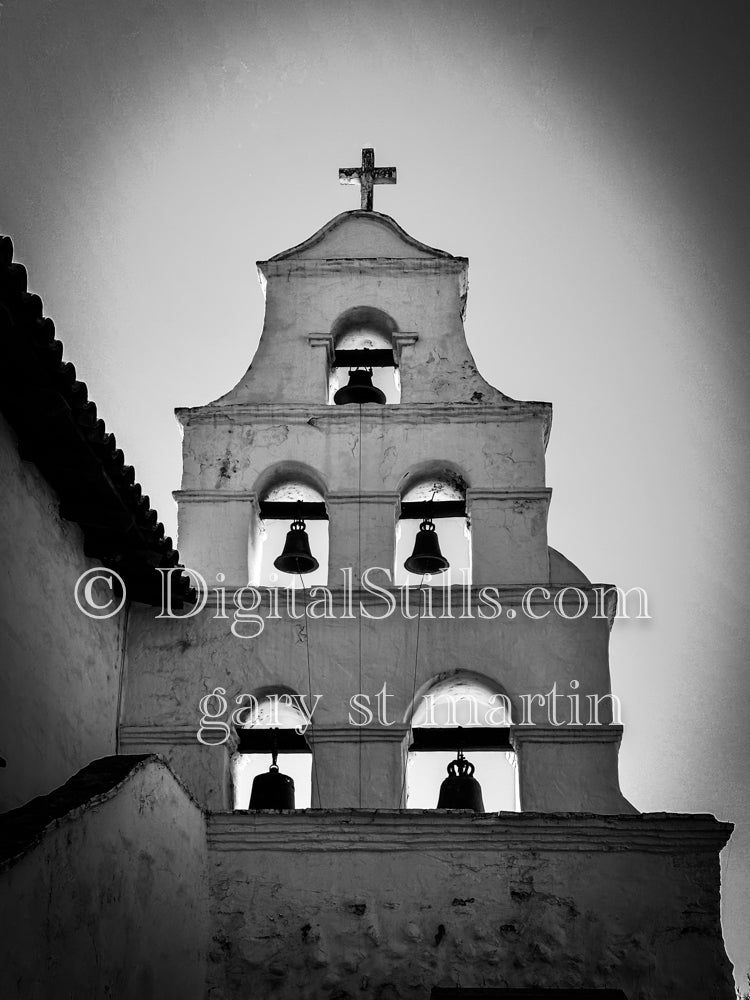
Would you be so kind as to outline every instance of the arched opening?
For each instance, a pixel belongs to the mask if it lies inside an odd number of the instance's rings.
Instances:
[[[448,764],[456,757],[459,748],[476,768],[474,776],[480,783],[485,812],[519,811],[518,777],[515,754],[510,747],[508,730],[512,720],[510,701],[498,687],[479,675],[468,672],[459,672],[427,687],[416,699],[410,721],[410,740],[406,762],[406,808],[435,809],[437,805],[441,784],[446,777]]]
[[[248,809],[254,777],[268,771],[274,749],[278,752],[277,761],[280,771],[293,779],[295,788],[295,809],[310,809],[312,781],[312,754],[305,738],[309,721],[299,696],[288,690],[279,690],[247,697],[238,728],[239,748],[232,761],[232,774],[234,794],[234,809]]]
[[[372,369],[372,385],[384,394],[386,404],[399,403],[401,395],[399,373],[393,347],[393,334],[398,330],[395,321],[383,311],[369,306],[359,306],[350,309],[340,315],[334,323],[331,332],[333,343],[333,360],[329,375],[329,403],[334,403],[334,398],[338,390],[347,384],[351,371],[360,368]]]
[[[296,588],[327,584],[328,575],[328,552],[329,546],[328,519],[323,491],[305,470],[300,469],[281,470],[260,493],[257,516],[251,533],[250,580],[255,585]],[[302,573],[281,569],[273,563],[285,552],[292,524],[300,519],[304,520],[304,531],[311,556],[317,561],[318,567]],[[306,540],[295,536],[294,543],[301,544]]]
[[[471,582],[471,546],[470,529],[466,508],[466,482],[460,472],[446,466],[433,466],[405,476],[401,488],[401,511],[396,530],[394,581],[396,585],[419,586],[423,576],[406,568],[405,563],[414,552],[421,525],[427,519],[432,520],[435,528],[434,533],[440,552],[450,566],[444,571],[430,574],[424,581],[425,585],[440,587],[448,585],[468,586]]]

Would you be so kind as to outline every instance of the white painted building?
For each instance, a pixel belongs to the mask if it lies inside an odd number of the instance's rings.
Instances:
[[[512,401],[478,374],[463,332],[468,261],[416,241],[363,197],[364,208],[341,214],[304,242],[259,264],[267,311],[258,351],[235,388],[210,405],[177,411],[184,430],[183,482],[178,497],[181,560],[205,581],[197,605],[166,615],[143,601],[131,601],[122,634],[106,633],[122,676],[101,703],[117,739],[109,754],[162,755],[177,782],[150,756],[137,768],[154,770],[148,808],[164,826],[157,868],[178,872],[188,842],[192,910],[174,916],[193,925],[192,944],[180,941],[179,968],[193,970],[187,995],[215,1000],[245,997],[415,998],[465,996],[577,996],[637,1000],[731,998],[734,994],[720,929],[718,856],[732,829],[709,816],[640,814],[618,789],[617,753],[622,731],[609,685],[608,642],[617,604],[613,588],[595,584],[548,543],[545,456],[552,416],[550,403]],[[477,773],[489,802],[503,773],[515,785],[502,811],[468,812],[408,808],[418,761],[460,744],[470,758],[489,751]],[[248,812],[249,775],[267,769],[273,739],[283,767],[298,765],[297,812]],[[430,515],[452,569],[431,580],[406,576],[403,566],[418,525]],[[303,579],[272,573],[290,522],[301,512],[319,569]],[[386,402],[335,404],[350,367],[369,363]],[[43,884],[51,848],[45,840],[12,856],[8,876],[23,895],[23,877]],[[422,767],[418,784],[436,805],[441,777]],[[74,745],[67,774],[92,758],[85,745]],[[150,996],[158,975],[140,985],[112,996]],[[122,918],[137,938],[137,915],[128,896]],[[99,806],[85,806],[65,822],[85,825]],[[277,720],[267,714],[277,696],[284,709]],[[91,933],[76,915],[76,935]],[[29,958],[18,943],[18,969]]]

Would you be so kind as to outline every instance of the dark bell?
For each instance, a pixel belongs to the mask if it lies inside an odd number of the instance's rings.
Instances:
[[[288,531],[283,551],[274,561],[274,567],[282,572],[294,575],[311,573],[319,567],[319,562],[311,555],[309,540],[305,527],[305,521],[300,519],[292,522]]]
[[[415,544],[412,554],[404,563],[405,568],[411,573],[418,575],[429,574],[438,574],[444,572],[450,565],[447,559],[441,553],[434,523],[429,518],[420,524],[419,531],[415,539]]]
[[[484,812],[484,807],[480,783],[473,777],[475,766],[464,757],[463,753],[459,751],[456,759],[447,766],[448,777],[444,779],[441,786],[437,808],[442,809],[468,809],[477,812]]]
[[[359,368],[349,372],[349,381],[347,385],[338,389],[334,396],[334,403],[338,405],[374,403],[382,404],[386,402],[385,394],[372,384],[372,369]]]
[[[280,773],[279,768],[276,762],[277,754],[273,753],[273,760],[268,772],[256,776],[253,781],[249,805],[249,810],[287,810],[295,808],[295,798],[294,781],[290,776]]]

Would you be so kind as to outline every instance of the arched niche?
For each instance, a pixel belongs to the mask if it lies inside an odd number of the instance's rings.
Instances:
[[[471,584],[471,537],[466,505],[466,492],[468,484],[462,471],[453,464],[435,460],[422,463],[405,474],[398,486],[401,499],[400,514],[396,527],[394,580],[396,585],[418,586],[423,578],[406,570],[404,563],[411,554],[422,522],[428,516],[433,519],[441,552],[450,564],[449,569],[424,580],[424,584],[439,588],[447,584],[467,586]]]
[[[309,730],[299,694],[286,686],[263,688],[246,697],[243,703],[238,728],[239,749],[232,757],[233,809],[248,809],[254,777],[269,770],[272,759],[272,750],[274,743],[278,751],[277,761],[280,771],[293,779],[295,786],[295,809],[310,808],[312,781],[312,754],[305,735]]]
[[[249,581],[256,586],[303,587],[327,584],[328,571],[328,520],[325,483],[316,471],[301,463],[284,462],[265,470],[258,479],[255,487],[256,503],[251,522],[249,536]],[[318,569],[301,577],[280,572],[272,565],[283,550],[292,521],[300,517],[304,519],[311,552],[319,564]]]
[[[518,811],[520,801],[516,758],[508,743],[508,730],[512,722],[511,700],[500,685],[481,674],[468,670],[457,670],[431,679],[419,691],[404,720],[409,726],[408,744],[406,752],[405,801],[407,808],[427,809],[436,808],[441,784],[447,774],[448,764],[455,759],[459,745],[476,769],[474,777],[481,783],[485,812]]]
[[[399,403],[401,395],[398,362],[394,348],[393,336],[399,330],[395,320],[385,312],[375,307],[362,305],[348,309],[337,317],[331,328],[333,352],[332,363],[329,375],[329,403],[333,403],[336,391],[342,386],[347,384],[350,370],[358,366],[372,367],[373,384],[385,394],[387,404]]]

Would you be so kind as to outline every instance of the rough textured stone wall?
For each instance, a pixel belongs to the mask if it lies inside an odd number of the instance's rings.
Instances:
[[[475,817],[430,813],[309,814],[213,816],[209,828],[209,864],[213,930],[208,997],[212,1000],[257,997],[405,1000],[428,999],[432,985],[621,988],[630,1000],[731,1000],[734,994],[720,930],[718,855],[730,828],[709,817],[671,816],[616,817],[507,815]]]
[[[8,766],[0,772],[0,809],[9,809],[57,786],[90,760],[115,751],[118,692],[121,674],[124,613],[108,621],[91,621],[77,609],[73,588],[80,574],[97,563],[85,558],[79,526],[59,518],[59,500],[32,463],[20,460],[14,434],[0,418],[0,566],[0,660],[3,664],[0,679],[0,751]]]
[[[0,925],[3,929],[3,961],[0,965],[0,996],[28,1000],[58,1000],[111,997],[120,1000],[149,1000],[157,998],[203,999],[207,937],[206,848],[204,816],[162,762],[152,760],[143,762],[118,786],[93,799],[48,827],[35,847],[10,864],[0,868]]]

